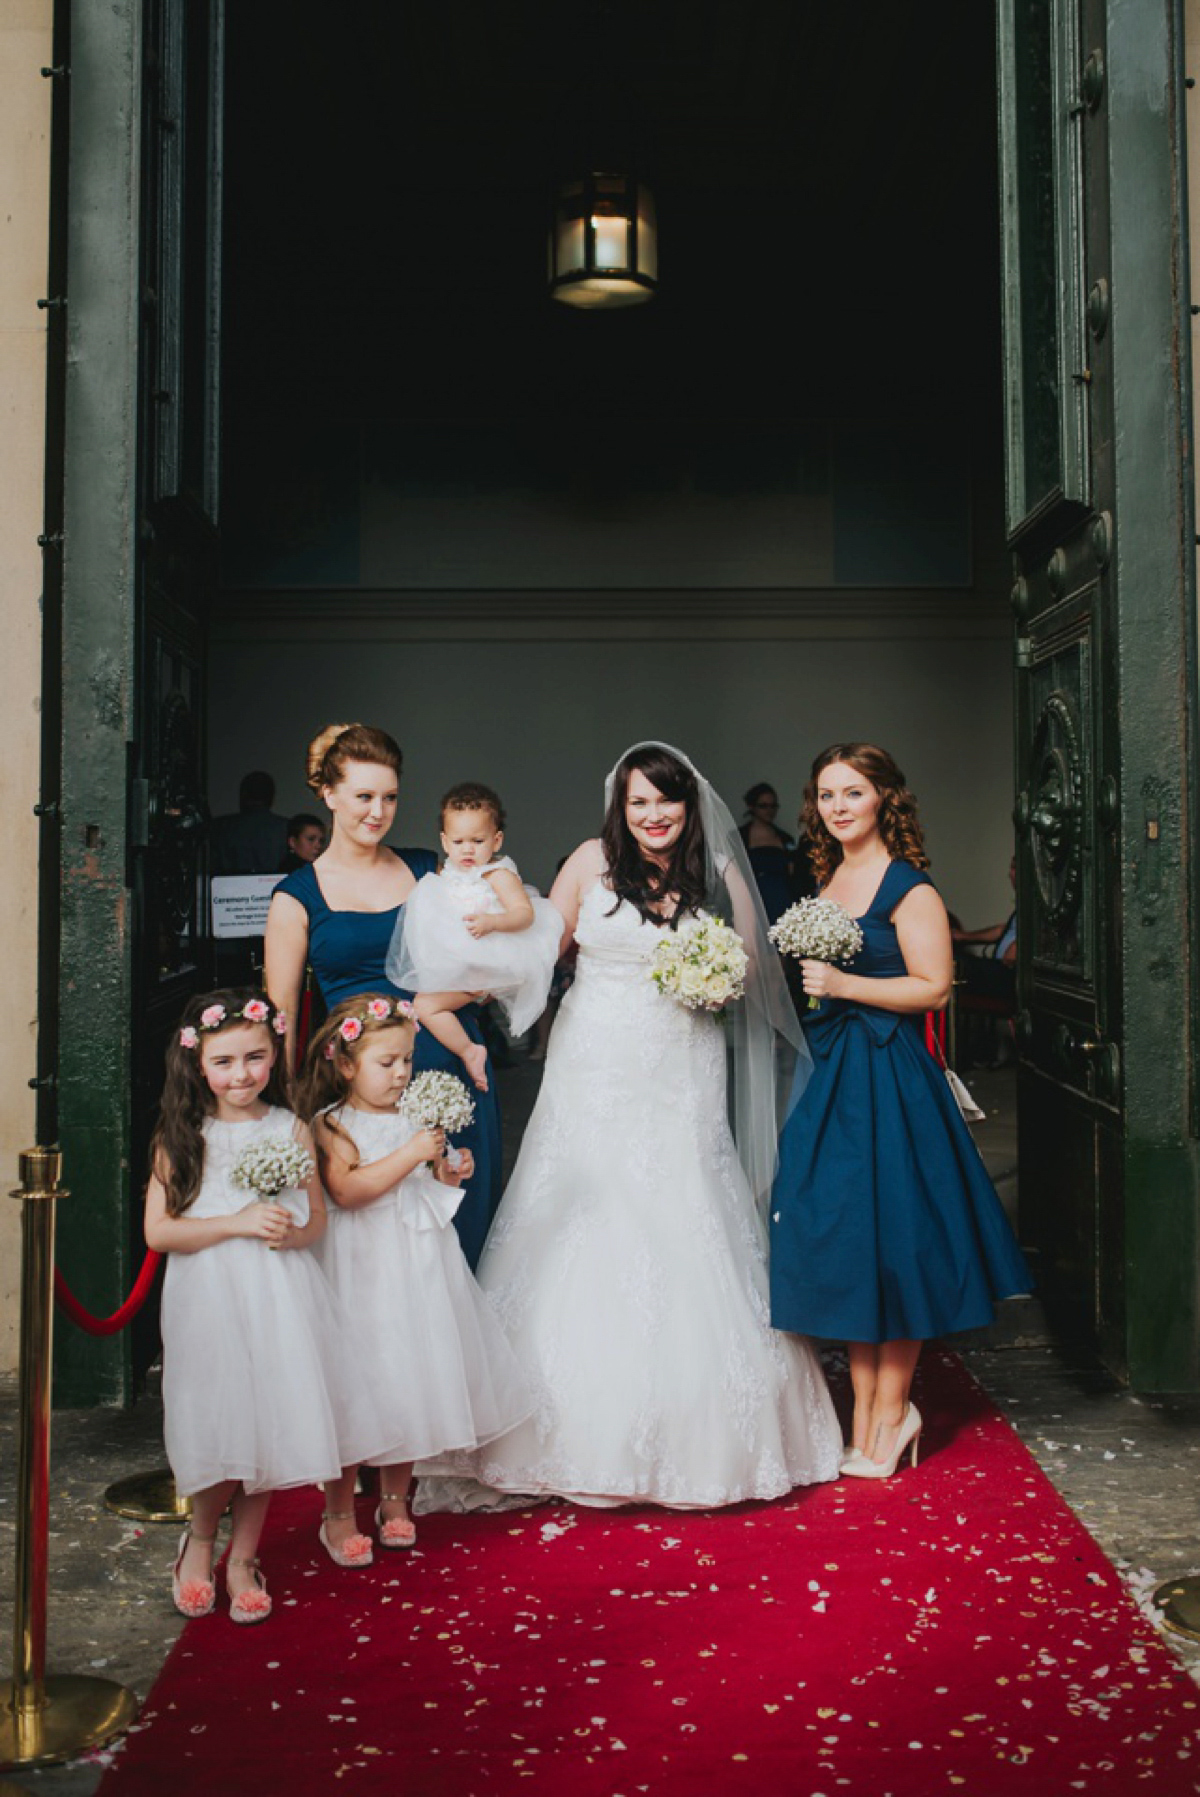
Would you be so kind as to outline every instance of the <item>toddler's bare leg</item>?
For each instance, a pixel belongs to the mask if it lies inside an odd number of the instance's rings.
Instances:
[[[455,1014],[462,1007],[472,1002],[474,995],[466,992],[421,993],[414,1002],[421,1025],[428,1028],[437,1040],[461,1060],[478,1091],[487,1091],[487,1052],[485,1046],[473,1042]]]

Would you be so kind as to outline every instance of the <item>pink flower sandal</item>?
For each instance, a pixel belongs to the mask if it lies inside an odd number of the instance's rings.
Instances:
[[[234,1623],[245,1625],[263,1622],[269,1617],[272,1609],[272,1601],[267,1592],[265,1582],[259,1569],[260,1564],[257,1558],[244,1559],[231,1557],[226,1564],[230,1567],[237,1566],[252,1568],[255,1586],[243,1592],[230,1595],[229,1614]]]
[[[203,1538],[189,1528],[183,1532],[172,1576],[172,1597],[176,1610],[187,1619],[196,1619],[212,1613],[216,1597],[214,1581],[193,1578],[180,1581],[180,1567],[189,1542],[193,1540],[206,1545],[215,1541],[216,1534]]]
[[[380,1491],[380,1504],[375,1513],[375,1520],[380,1548],[391,1551],[407,1551],[416,1544],[417,1534],[415,1526],[407,1516],[384,1519],[382,1512],[383,1503],[407,1503],[407,1494],[394,1494]]]
[[[373,1563],[373,1545],[371,1539],[360,1533],[353,1533],[337,1546],[329,1538],[327,1526],[332,1521],[354,1520],[354,1510],[340,1512],[325,1512],[319,1530],[319,1541],[335,1564],[342,1568],[351,1569],[369,1566]]]

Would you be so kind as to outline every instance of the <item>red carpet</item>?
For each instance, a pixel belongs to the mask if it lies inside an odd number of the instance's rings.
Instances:
[[[1173,1797],[1200,1790],[1200,1694],[1124,1595],[1118,1577],[987,1399],[949,1354],[928,1353],[916,1395],[927,1418],[928,1459],[883,1486],[846,1481],[768,1505],[700,1515],[542,1507],[506,1516],[422,1519],[419,1551],[358,1574],[338,1573],[314,1544],[318,1499],[305,1492],[277,1500],[262,1551],[277,1610],[266,1626],[239,1630],[221,1613],[188,1626],[101,1788],[103,1797],[345,1793],[429,1797],[505,1797],[521,1792],[588,1797],[725,1797],[914,1797],[1137,1792]]]

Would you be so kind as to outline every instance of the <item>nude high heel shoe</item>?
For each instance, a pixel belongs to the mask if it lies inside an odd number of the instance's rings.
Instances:
[[[880,1462],[861,1454],[844,1461],[841,1468],[843,1476],[870,1479],[886,1479],[894,1474],[905,1451],[909,1449],[912,1467],[917,1465],[919,1443],[923,1420],[915,1404],[910,1401],[891,1454],[887,1460]]]

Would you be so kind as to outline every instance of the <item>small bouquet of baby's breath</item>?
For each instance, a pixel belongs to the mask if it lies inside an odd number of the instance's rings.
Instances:
[[[282,1191],[303,1188],[315,1170],[311,1154],[298,1141],[276,1138],[247,1147],[237,1159],[230,1176],[234,1184],[252,1193],[255,1199],[266,1202],[276,1198]]]
[[[862,948],[864,938],[858,923],[837,902],[821,897],[803,898],[787,909],[769,929],[770,939],[782,953],[800,960],[809,959],[829,964],[849,962]],[[819,1009],[819,1000],[809,997],[809,1009]]]
[[[720,1015],[727,1004],[743,996],[748,959],[742,940],[730,926],[715,918],[700,918],[681,924],[677,930],[663,933],[655,947],[649,974],[658,989],[690,1009],[702,1009]]]
[[[401,1113],[419,1129],[444,1130],[448,1135],[466,1130],[475,1115],[475,1104],[463,1082],[456,1075],[443,1071],[428,1071],[414,1077],[400,1104]]]

